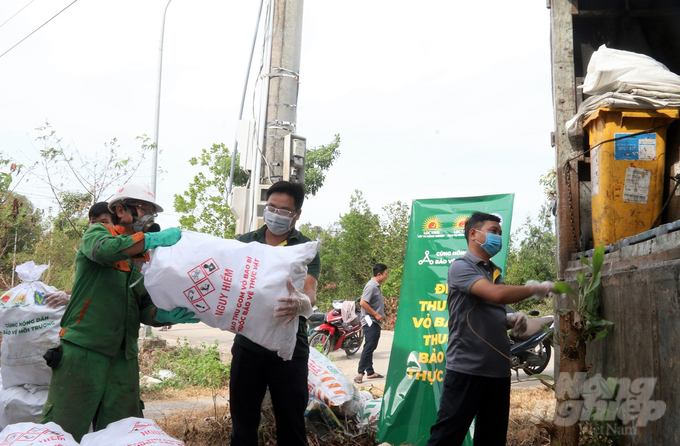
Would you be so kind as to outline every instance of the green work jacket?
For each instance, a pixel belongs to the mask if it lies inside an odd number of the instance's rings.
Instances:
[[[153,304],[144,286],[141,273],[128,256],[122,252],[144,238],[144,234],[125,235],[122,227],[111,228],[99,223],[91,226],[85,233],[76,256],[76,273],[70,301],[61,321],[60,338],[75,344],[114,357],[121,348],[125,348],[126,360],[138,356],[138,347],[137,342],[141,323],[154,326],[162,326],[152,319],[156,308]]]

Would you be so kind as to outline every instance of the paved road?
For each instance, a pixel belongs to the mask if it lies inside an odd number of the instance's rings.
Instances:
[[[157,328],[153,328],[153,334],[164,339],[172,346],[177,344],[177,339],[184,343],[184,337],[192,345],[200,345],[201,343],[212,344],[217,340],[219,344],[218,350],[223,360],[227,363],[231,357],[231,348],[235,334],[210,327],[201,322],[197,324],[181,324],[174,326],[169,331],[161,331]],[[381,334],[381,338],[377,349],[374,353],[374,368],[379,374],[386,375],[394,332],[385,330]],[[358,353],[348,359],[344,351],[339,350],[331,354],[337,366],[348,378],[353,379],[356,375],[361,348]],[[385,378],[367,380],[363,382],[379,385],[385,385]]]
[[[230,349],[233,342],[234,334],[210,327],[202,323],[196,324],[179,324],[167,331],[161,331],[157,328],[153,329],[154,334],[166,340],[169,345],[176,345],[178,339],[183,342],[184,337],[192,345],[197,345],[201,343],[212,344],[217,340],[219,344],[218,350],[223,360],[227,363],[231,357]],[[381,333],[381,337],[378,347],[374,353],[374,367],[377,372],[383,375],[387,373],[394,332],[385,330]],[[353,379],[356,375],[361,350],[349,359],[343,351],[337,351],[332,353],[336,365],[348,378]],[[539,381],[528,376],[523,372],[519,372],[519,376],[513,373],[512,382],[512,388],[527,388],[541,386]],[[386,379],[380,379],[364,380],[365,385],[371,384],[384,385]],[[553,358],[543,374],[553,375],[554,367]]]

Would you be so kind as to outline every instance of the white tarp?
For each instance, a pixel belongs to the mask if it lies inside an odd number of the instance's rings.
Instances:
[[[576,115],[566,123],[569,135],[576,135],[582,132],[581,124],[583,119],[599,108],[640,109],[680,108],[680,76],[669,71],[667,67],[646,55],[608,48],[604,44],[591,56],[583,86],[584,94],[593,95],[582,102]]]

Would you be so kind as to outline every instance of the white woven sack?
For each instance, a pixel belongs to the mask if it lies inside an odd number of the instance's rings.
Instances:
[[[19,423],[7,426],[0,433],[0,445],[5,446],[78,446],[72,435],[63,430],[57,423],[50,422],[45,424],[27,423]]]
[[[332,408],[336,408],[341,412],[348,416],[354,416],[358,414],[361,408],[360,396],[357,389],[351,381],[326,357],[315,349],[310,349],[310,354],[308,364],[308,384],[309,394],[318,398]]]
[[[280,305],[277,298],[288,297],[290,293],[286,285],[287,279],[291,277],[295,288],[302,291],[307,273],[306,265],[313,260],[318,250],[319,242],[309,242],[293,246],[275,247],[259,243],[246,243],[183,230],[179,243],[169,247],[157,248],[152,252],[150,261],[142,269],[145,286],[156,306],[165,310],[171,310],[177,307],[186,307],[207,325],[243,335],[252,341],[272,351],[277,351],[279,356],[286,360],[291,358],[295,347],[298,319],[283,327],[284,318],[274,318],[274,308]]]
[[[6,388],[0,389],[0,427],[23,422],[38,422],[41,416],[42,410],[47,398],[48,390],[48,386],[41,386],[26,385],[22,386]]]
[[[377,429],[383,400],[383,398],[370,399],[364,400],[362,397],[362,405],[361,410],[358,416],[359,420],[360,427],[367,427]]]
[[[25,384],[49,385],[52,371],[47,365],[43,356],[47,350],[59,345],[60,322],[65,310],[63,306],[56,309],[45,307],[44,294],[57,291],[55,287],[48,286],[39,281],[41,273],[49,266],[45,265],[36,265],[31,261],[17,267],[16,271],[23,282],[0,296],[0,325],[3,335],[1,347],[1,365],[0,370],[4,387],[8,388]]]
[[[156,445],[171,446],[185,446],[183,442],[175,439],[166,434],[153,420],[140,418],[131,417],[111,423],[104,429],[96,432],[86,434],[81,441],[80,446],[152,446]]]

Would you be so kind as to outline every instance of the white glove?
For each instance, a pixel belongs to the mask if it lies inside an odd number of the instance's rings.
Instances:
[[[45,293],[45,299],[46,307],[51,308],[55,308],[69,304],[70,296],[66,292],[62,291],[58,291],[53,293]]]
[[[555,283],[549,281],[545,281],[541,283],[535,280],[530,280],[525,284],[531,287],[532,299],[539,300],[543,298],[552,296],[554,289]]]
[[[507,313],[506,316],[506,324],[507,328],[512,328],[511,334],[515,336],[523,334],[527,330],[528,318],[525,313]]]
[[[287,317],[283,324],[284,326],[291,322],[300,316],[309,317],[314,312],[312,308],[311,301],[309,297],[295,289],[290,278],[287,280],[287,286],[290,292],[289,298],[279,298],[278,301],[284,303],[284,304],[275,308],[275,317]]]

